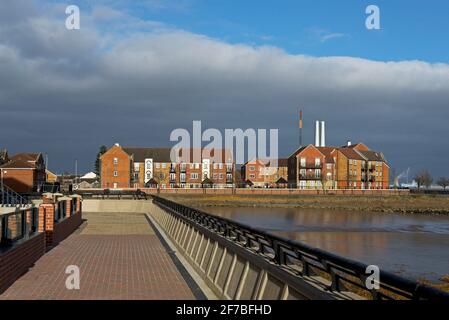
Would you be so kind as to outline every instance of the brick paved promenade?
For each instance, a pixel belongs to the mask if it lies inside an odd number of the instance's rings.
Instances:
[[[83,218],[88,220],[82,227],[52,250],[44,255],[31,270],[14,283],[7,291],[0,295],[0,299],[195,299],[195,296],[168,253],[142,213],[83,213]],[[68,265],[77,265],[80,269],[80,290],[68,290],[65,286],[65,282],[68,276],[65,271]]]

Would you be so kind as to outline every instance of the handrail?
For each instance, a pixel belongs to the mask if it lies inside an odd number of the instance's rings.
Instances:
[[[1,185],[0,194],[0,200],[1,198],[0,205],[3,206],[17,206],[15,205],[24,206],[30,203],[29,202],[26,198],[22,196],[6,185],[2,184],[4,185]]]
[[[365,285],[365,281],[370,274],[366,273],[368,265],[295,241],[283,238],[252,227],[193,208],[153,195],[153,202],[162,208],[176,214],[181,218],[196,223],[261,256],[285,270],[299,277],[309,277],[314,276],[322,278],[325,290],[332,292],[356,294],[362,298],[370,298],[374,300],[409,299],[449,299],[449,293],[445,292],[395,274],[381,270],[379,276],[379,290],[368,289]]]

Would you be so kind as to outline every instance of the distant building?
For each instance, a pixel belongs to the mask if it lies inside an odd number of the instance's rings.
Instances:
[[[304,189],[389,189],[389,167],[382,153],[370,150],[367,146],[362,143],[354,145],[349,144],[342,147],[319,147],[312,145],[305,146],[299,149],[289,157],[288,164],[288,181],[290,187]]]
[[[116,144],[101,156],[101,188],[146,188],[198,188],[209,186],[219,188],[234,187],[234,165],[232,153],[225,150],[199,150],[199,159],[194,159],[194,149],[178,149],[177,160],[173,163],[170,156],[171,148],[148,148],[122,147]]]
[[[44,159],[41,153],[19,153],[9,158],[7,162],[0,166],[1,173],[3,178],[3,183],[15,191],[19,193],[39,192],[41,188],[46,182],[46,171]]]
[[[55,174],[49,170],[47,168],[46,173],[46,182],[51,183],[56,183],[58,179],[58,178],[57,174]]]
[[[256,187],[262,187],[271,188],[278,187],[278,183],[279,184],[285,185],[288,178],[288,159],[277,159],[277,161],[273,161],[260,159],[254,159],[247,162],[241,167],[241,176],[244,182],[245,180],[247,186]],[[250,180],[251,184],[248,183]]]

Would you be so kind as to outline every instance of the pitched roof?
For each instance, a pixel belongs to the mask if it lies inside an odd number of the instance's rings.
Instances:
[[[233,160],[232,152],[227,149],[211,149],[179,148],[177,154],[177,160],[185,162],[190,163],[194,162],[194,153],[198,151],[201,158],[200,162],[204,158],[213,160],[213,162],[229,163],[234,161]],[[133,147],[123,147],[122,149],[131,156],[133,156],[135,162],[145,162],[145,159],[153,159],[154,162],[159,162],[168,163],[172,162],[170,155],[172,148],[155,148]]]
[[[167,163],[171,162],[170,157],[170,148],[156,148],[134,147],[123,147],[122,149],[131,156],[133,156],[135,162],[145,162],[145,159],[152,159],[156,162],[165,162]]]
[[[338,149],[343,155],[349,159],[356,160],[365,160],[365,158],[355,150],[353,148],[343,147],[342,148],[338,148]]]
[[[276,182],[276,184],[288,184],[288,180],[287,182],[283,177],[280,177]]]
[[[357,152],[367,160],[370,161],[385,161],[385,159],[383,153],[374,151],[362,151],[356,150]]]
[[[326,163],[335,163],[334,159],[332,155],[332,153],[335,149],[335,147],[316,147],[325,157]]]
[[[40,153],[18,153],[11,157],[10,156],[10,161],[17,161],[15,160],[24,161],[29,161],[33,162],[34,161],[38,161],[38,160],[41,155]]]
[[[29,161],[19,160],[12,160],[0,166],[1,168],[6,169],[22,169],[24,168],[29,169],[33,169],[36,167],[34,163]]]

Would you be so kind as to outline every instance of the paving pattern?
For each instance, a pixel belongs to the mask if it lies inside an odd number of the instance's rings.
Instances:
[[[83,218],[88,220],[82,227],[52,250],[44,255],[31,270],[19,279],[1,295],[0,299],[130,299],[136,300],[157,299],[195,299],[194,295],[186,282],[152,228],[146,220],[143,214],[125,213],[83,213]],[[69,274],[64,273],[69,265],[78,265],[80,272],[80,290],[68,290],[65,284]]]

